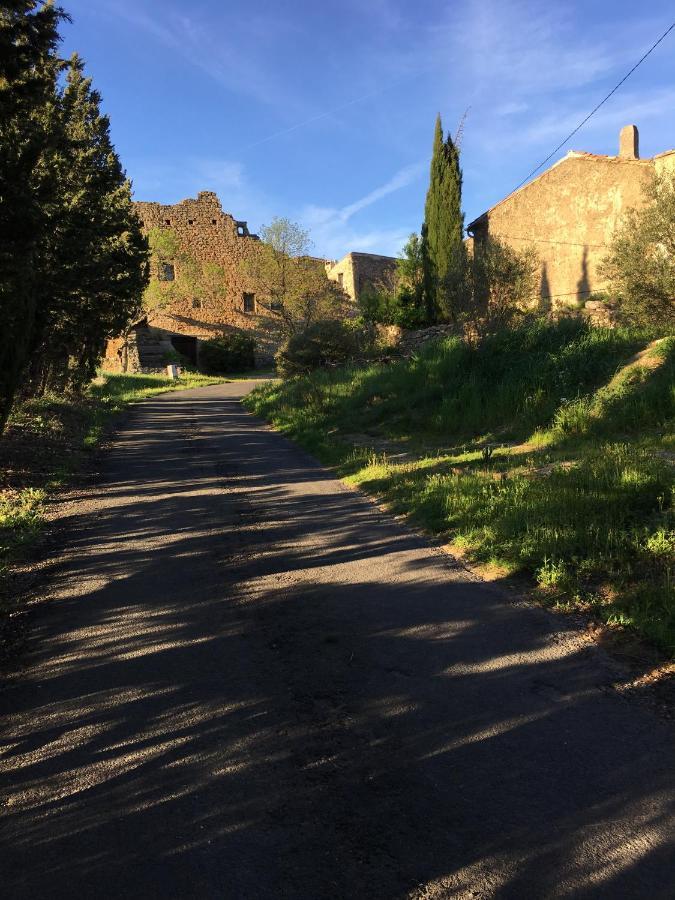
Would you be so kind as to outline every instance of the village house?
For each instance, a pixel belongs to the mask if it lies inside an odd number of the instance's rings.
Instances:
[[[644,202],[643,187],[652,173],[675,167],[675,150],[669,150],[649,159],[640,159],[638,128],[628,124],[621,130],[618,156],[608,156],[572,151],[540,175],[499,202],[469,224],[467,230],[477,247],[490,237],[499,238],[516,249],[534,245],[540,258],[539,292],[541,308],[549,311],[568,306],[580,308],[596,292],[602,291],[606,285],[599,271],[616,227],[625,211],[631,207],[638,207]]]
[[[397,260],[392,257],[374,254],[357,252],[351,252],[338,261],[325,261],[326,272],[329,279],[339,284],[352,301],[357,302],[361,296],[368,288],[375,289],[387,283],[388,279],[395,273]]]
[[[255,283],[246,270],[246,263],[261,249],[258,236],[250,233],[246,222],[237,220],[223,210],[216,193],[200,192],[196,199],[187,199],[173,206],[150,202],[137,202],[135,206],[146,235],[167,232],[175,237],[178,248],[177,258],[153,260],[151,277],[161,296],[163,290],[168,301],[150,310],[146,318],[135,327],[127,341],[120,338],[109,341],[103,365],[115,371],[125,363],[130,370],[161,368],[176,352],[197,365],[200,343],[229,330],[250,332],[257,338],[257,363],[264,364],[271,362],[279,341],[278,320],[270,315],[264,286]],[[395,269],[396,260],[389,257],[365,253],[350,253],[339,262],[316,259],[328,279],[340,285],[348,297],[355,303],[368,286],[376,287]],[[214,277],[202,279],[199,291],[173,294],[172,287],[180,277],[182,265],[196,265],[202,273],[211,271]]]

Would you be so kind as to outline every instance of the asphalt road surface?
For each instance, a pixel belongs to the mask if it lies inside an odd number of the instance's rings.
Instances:
[[[0,897],[5,898],[449,898],[674,898],[675,894],[675,756],[672,726],[616,690],[617,666],[559,616],[510,600],[497,586],[485,584],[360,495],[347,489],[305,453],[246,413],[238,399],[253,385],[238,383],[162,396],[135,407],[104,460],[102,478],[67,510],[60,553],[46,566],[51,599],[34,616],[25,671],[0,697],[2,711]]]

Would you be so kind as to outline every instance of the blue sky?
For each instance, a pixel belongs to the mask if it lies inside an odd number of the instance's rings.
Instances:
[[[435,116],[440,111],[446,129],[454,132],[468,107],[462,145],[465,210],[468,222],[507,194],[564,138],[674,20],[671,0],[639,4],[625,0],[572,2],[533,0],[312,0],[61,0],[74,22],[64,28],[64,52],[79,51],[111,117],[113,138],[139,199],[173,203],[207,189],[219,193],[225,210],[257,229],[277,214],[300,222],[310,230],[316,254],[337,259],[350,250],[396,254],[410,232],[421,226]],[[640,126],[642,157],[675,147],[675,31],[565,148],[615,154],[620,126],[631,122]]]

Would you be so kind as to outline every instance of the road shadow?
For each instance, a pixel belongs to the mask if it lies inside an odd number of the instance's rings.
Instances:
[[[672,728],[613,691],[621,671],[559,618],[543,610],[507,600],[498,585],[484,584],[356,493],[347,490],[315,461],[242,410],[235,385],[146,402],[133,414],[107,459],[103,480],[68,517],[63,550],[46,568],[53,599],[36,614],[27,669],[0,698],[3,709],[3,883],[7,896],[229,897],[672,897],[673,832]]]

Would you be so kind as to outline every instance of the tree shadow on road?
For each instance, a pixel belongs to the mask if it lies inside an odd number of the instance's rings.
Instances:
[[[109,459],[104,480],[69,518],[63,551],[47,568],[54,598],[35,618],[29,667],[2,698],[6,719],[2,764],[5,773],[3,877],[8,896],[283,897],[669,897],[672,892],[672,730],[612,690],[622,672],[558,618],[541,609],[507,601],[499,586],[480,583],[358,494],[348,491],[305,454],[246,414],[234,400],[171,400],[149,402],[125,429]]]

